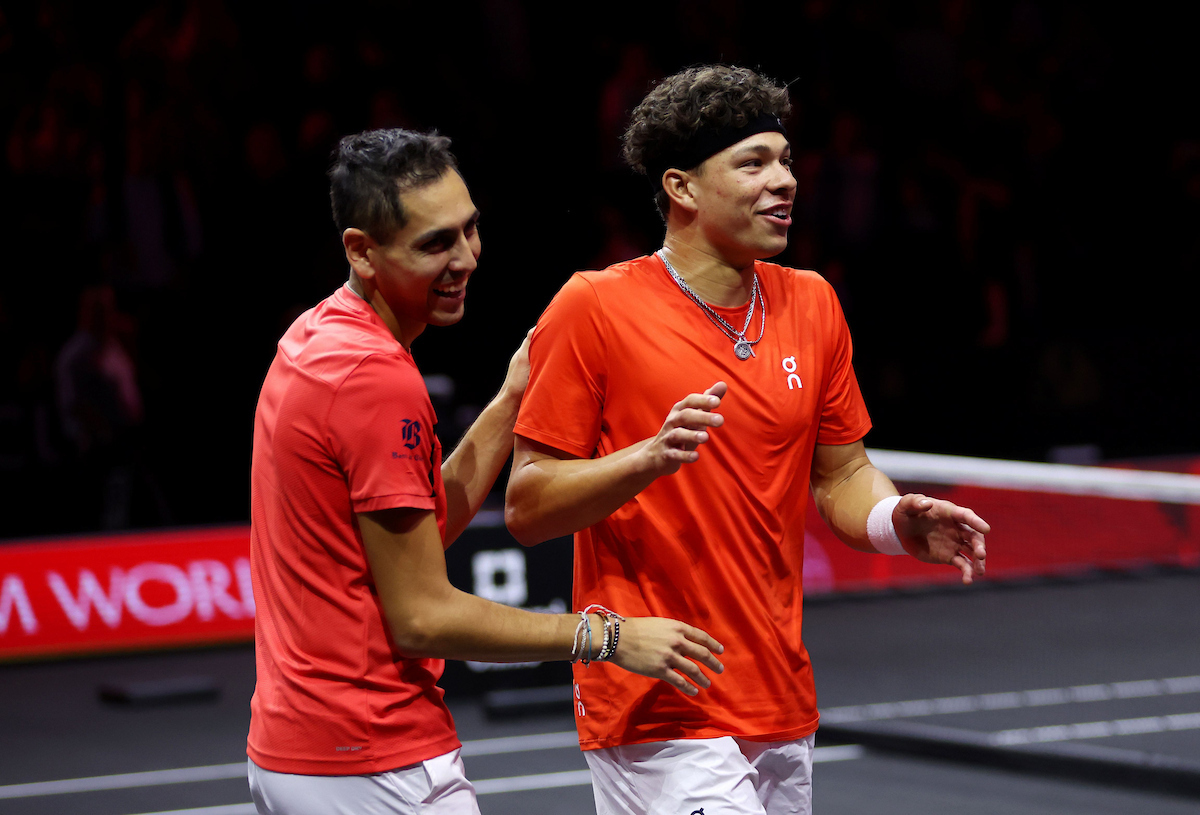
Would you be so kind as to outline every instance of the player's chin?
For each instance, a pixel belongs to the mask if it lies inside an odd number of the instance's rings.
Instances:
[[[465,309],[460,302],[458,307],[452,310],[444,309],[438,309],[431,313],[427,324],[442,327],[454,325],[462,319],[465,313]]]
[[[454,311],[447,311],[442,308],[430,314],[430,325],[437,325],[442,326],[453,325],[462,319],[463,315],[467,311],[461,306]]]
[[[763,259],[774,257],[780,254],[786,250],[788,243],[786,232],[786,233],[767,236],[762,239],[759,243],[759,247],[758,258]]]

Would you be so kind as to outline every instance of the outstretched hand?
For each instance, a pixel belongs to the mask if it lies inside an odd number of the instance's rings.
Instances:
[[[658,434],[641,449],[640,453],[649,459],[651,469],[659,475],[665,475],[677,472],[683,464],[697,461],[700,455],[697,448],[710,439],[708,428],[721,427],[725,418],[716,411],[728,389],[726,383],[719,381],[702,393],[692,393],[674,405]]]
[[[714,656],[723,652],[723,646],[702,630],[676,620],[653,617],[628,618],[622,622],[618,647],[611,661],[628,671],[667,682],[688,696],[694,696],[711,686],[711,681],[700,668],[700,663],[716,673],[723,672],[723,664]]]
[[[968,585],[975,577],[984,574],[986,556],[985,535],[990,532],[990,526],[973,511],[944,500],[934,499],[921,494],[908,494],[903,497],[893,510],[892,519],[897,533],[908,552],[923,562],[952,565],[961,571],[963,583]]]

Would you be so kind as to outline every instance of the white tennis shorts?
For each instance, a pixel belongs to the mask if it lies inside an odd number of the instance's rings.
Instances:
[[[597,815],[810,815],[812,804],[811,777],[814,735],[799,740],[780,742],[756,742],[730,737],[710,739],[680,739],[585,751],[592,776]]]
[[[377,774],[343,776],[317,776],[278,773],[263,769],[248,759],[248,774],[252,798],[260,815],[416,815],[479,815],[474,787],[465,776],[460,751],[456,749],[449,753],[409,766]]]

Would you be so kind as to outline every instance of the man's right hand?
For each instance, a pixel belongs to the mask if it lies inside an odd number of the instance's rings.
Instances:
[[[699,457],[698,447],[710,439],[708,428],[721,427],[725,418],[716,411],[727,391],[726,383],[719,381],[702,393],[692,393],[674,405],[658,434],[641,448],[639,454],[647,460],[649,469],[658,475],[672,474],[678,471],[683,464],[697,461]]]
[[[628,671],[667,682],[689,697],[697,695],[700,689],[710,687],[712,681],[699,669],[702,664],[715,673],[723,673],[723,664],[714,656],[723,652],[723,646],[702,630],[676,620],[654,617],[626,618],[621,624],[618,645],[611,662]]]

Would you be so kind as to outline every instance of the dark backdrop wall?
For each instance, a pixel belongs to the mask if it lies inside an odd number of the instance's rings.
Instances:
[[[787,263],[820,271],[838,288],[855,338],[857,370],[876,424],[869,445],[1007,458],[1092,460],[1166,455],[1200,449],[1195,412],[1200,355],[1191,292],[1200,261],[1200,142],[1195,99],[1198,62],[1182,13],[1078,2],[883,2],[584,4],[582,24],[564,7],[510,0],[434,3],[230,2],[199,0],[110,4],[40,0],[0,4],[0,501],[0,537],[245,520],[253,406],[277,337],[294,317],[339,286],[347,272],[328,213],[325,168],[337,136],[371,127],[437,128],[451,137],[483,217],[484,253],[461,325],[425,333],[413,349],[425,373],[446,375],[437,401],[447,442],[500,385],[508,356],[569,273],[655,250],[663,233],[645,181],[620,167],[618,139],[629,111],[653,80],[690,64],[720,60],[749,65],[788,83],[797,109],[790,126],[800,187]]]

